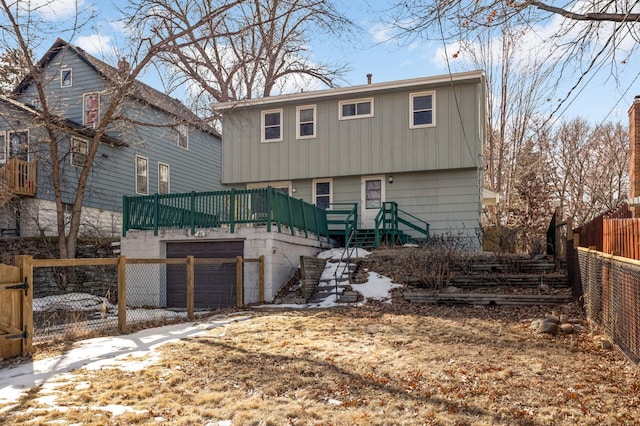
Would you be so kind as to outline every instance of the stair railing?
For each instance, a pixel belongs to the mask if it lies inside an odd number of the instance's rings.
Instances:
[[[430,225],[425,221],[409,213],[399,209],[396,202],[384,202],[375,219],[375,231],[376,247],[379,246],[384,235],[389,235],[390,239],[391,245],[395,245],[400,234],[399,223],[425,236],[426,243],[429,239],[429,231]]]
[[[340,257],[340,261],[334,272],[335,291],[336,299],[336,303],[339,299],[339,295],[338,290],[339,286],[338,281],[338,277],[343,278],[346,270],[350,269],[351,259],[353,254],[356,249],[357,251],[357,244],[352,247],[351,246],[352,241],[356,233],[354,229],[345,241],[345,246],[342,253]],[[350,285],[350,270],[347,276],[347,281]],[[345,253],[346,255],[346,262],[342,267],[340,262],[345,261]],[[340,268],[341,270],[339,274]]]

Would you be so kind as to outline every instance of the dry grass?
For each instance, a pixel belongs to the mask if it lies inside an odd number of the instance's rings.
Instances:
[[[597,348],[586,327],[580,334],[554,337],[532,334],[525,319],[543,311],[518,308],[453,308],[408,305],[398,300],[392,305],[376,304],[358,308],[293,312],[277,311],[256,313],[251,319],[208,331],[204,335],[159,347],[160,360],[137,372],[125,369],[78,370],[58,378],[57,382],[33,391],[4,421],[8,424],[135,424],[218,425],[218,421],[231,421],[232,425],[410,425],[417,424],[474,425],[517,425],[634,424],[640,416],[640,385],[638,369],[616,351]]]

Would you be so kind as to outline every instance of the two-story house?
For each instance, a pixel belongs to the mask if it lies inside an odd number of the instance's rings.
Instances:
[[[430,225],[430,234],[450,238],[469,249],[479,248],[482,201],[482,154],[486,136],[486,85],[484,71],[474,71],[455,74],[365,85],[284,95],[226,103],[216,106],[223,115],[223,183],[237,188],[276,187],[292,196],[329,209],[344,209],[344,205],[353,204],[358,212],[358,226],[361,232],[373,229],[391,204],[406,220],[399,227],[416,238],[425,237],[416,231],[426,222]]]
[[[219,134],[178,101],[137,80],[119,109],[119,118],[111,124],[102,140],[89,177],[83,208],[81,233],[116,236],[121,232],[122,195],[179,193],[221,189],[221,143]],[[5,235],[54,235],[56,231],[50,148],[40,112],[40,104],[33,78],[30,74],[15,89],[9,99],[0,100],[0,182],[1,202],[0,227]],[[63,202],[70,206],[73,202],[78,175],[100,119],[109,104],[118,75],[128,72],[128,63],[122,59],[116,69],[59,38],[37,64],[42,79],[49,110],[53,112],[58,138]]]

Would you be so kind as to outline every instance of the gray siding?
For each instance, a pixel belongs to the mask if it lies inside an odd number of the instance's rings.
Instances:
[[[221,183],[222,145],[218,137],[194,128],[190,128],[188,150],[176,146],[171,140],[169,128],[116,123],[108,129],[110,135],[124,142],[127,146],[100,145],[88,182],[84,206],[120,211],[123,195],[135,195],[135,156],[139,155],[148,158],[149,195],[158,191],[158,162],[168,164],[170,171],[170,193],[216,190],[224,188]],[[55,113],[79,123],[83,121],[83,93],[101,91],[100,110],[102,115],[108,106],[109,98],[104,81],[96,71],[70,52],[62,51],[55,56],[46,69],[48,105]],[[123,114],[138,121],[159,126],[176,120],[164,112],[135,100],[129,99],[122,109]],[[68,150],[70,138],[66,135],[61,138],[60,154],[63,177],[63,202],[72,203],[80,169],[71,165]],[[51,167],[48,163],[47,146],[43,144],[39,148],[38,187],[37,198],[53,200],[53,189],[51,183]],[[60,67],[73,69],[72,87],[60,88]],[[19,102],[32,104],[36,94],[32,85],[21,96]]]
[[[225,113],[223,162],[234,166],[224,168],[223,183],[256,182],[336,176],[363,175],[477,167],[484,142],[484,89],[482,83],[456,83],[455,89],[448,85],[425,85],[407,89],[375,93],[362,96],[354,95],[311,101],[299,100],[294,103],[272,104],[261,107],[256,106],[233,109]],[[436,127],[409,129],[409,94],[426,90],[435,90]],[[283,108],[283,142],[261,143],[261,112],[265,110]],[[371,96],[374,100],[374,117],[339,121],[339,101]],[[296,140],[296,106],[315,104],[317,109],[317,138]]]

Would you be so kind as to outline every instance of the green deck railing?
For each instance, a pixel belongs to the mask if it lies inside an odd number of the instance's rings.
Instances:
[[[389,236],[391,244],[395,244],[397,240],[404,232],[399,225],[404,225],[404,228],[413,230],[425,236],[425,242],[429,242],[429,223],[398,208],[397,202],[384,202],[375,219],[375,246],[378,247],[382,240],[383,236]]]
[[[197,228],[214,228],[224,225],[229,227],[230,232],[234,234],[236,226],[249,225],[264,225],[270,233],[274,225],[280,233],[287,227],[292,235],[299,229],[307,238],[311,232],[319,239],[329,234],[325,210],[277,191],[273,187],[254,189],[187,193],[179,194],[156,194],[148,196],[123,196],[123,237],[129,229],[152,230],[156,236],[159,229],[190,229],[191,235],[195,234]]]
[[[330,232],[344,232],[344,238],[345,244],[351,237],[353,233],[357,230],[358,224],[358,203],[331,203],[326,211],[328,228]]]

